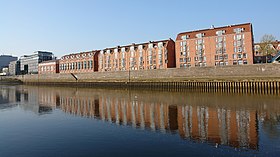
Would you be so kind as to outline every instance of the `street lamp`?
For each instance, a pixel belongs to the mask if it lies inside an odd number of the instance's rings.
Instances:
[[[129,67],[128,72],[129,76],[128,81],[130,84],[130,67],[131,69],[130,65],[131,67],[130,61],[129,59]]]

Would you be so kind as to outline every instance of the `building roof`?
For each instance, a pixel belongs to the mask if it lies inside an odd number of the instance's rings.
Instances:
[[[48,63],[57,62],[60,60],[54,59],[56,60],[52,60],[44,61],[38,64]]]
[[[91,50],[93,51],[81,52],[68,54],[61,57],[61,59],[63,59],[67,57],[78,55],[80,55],[94,53],[92,56],[93,56],[101,51],[99,50]]]
[[[117,48],[120,50],[121,48],[125,48],[129,49],[132,45],[133,46],[136,48],[141,45],[145,46],[152,43],[152,44],[156,44],[160,42],[166,43],[170,41],[174,41],[170,38],[169,39],[163,40],[152,41],[141,43],[136,43],[138,44],[133,43],[128,45],[119,46],[108,48],[103,49],[103,51],[109,50],[113,50],[112,51]]]
[[[37,56],[40,56],[42,54],[54,55],[53,54],[52,52],[40,51],[35,51],[33,54],[29,55],[24,55],[20,57],[20,59],[25,58]]]
[[[214,27],[206,29],[195,30],[193,31],[183,32],[178,34],[176,40],[181,40],[181,37],[184,35],[188,35],[189,37],[189,39],[196,38],[196,34],[200,33],[204,33],[204,37],[215,36],[216,36],[216,32],[220,30],[224,30],[225,32],[225,34],[234,34],[234,29],[237,28],[243,28],[244,30],[244,32],[252,32],[252,24],[250,23],[243,23],[245,24],[240,24],[224,26],[220,27]]]
[[[280,50],[280,41],[276,40],[275,42],[272,42],[273,47],[277,50]],[[260,45],[262,43],[254,43],[254,45]]]

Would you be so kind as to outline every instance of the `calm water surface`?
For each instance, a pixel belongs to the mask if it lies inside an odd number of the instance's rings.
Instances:
[[[280,106],[279,95],[261,95],[225,93],[169,92],[151,91],[117,90],[100,89],[23,86],[2,86],[0,88],[0,157],[39,157],[44,156],[48,157],[95,156],[278,156],[280,152]]]

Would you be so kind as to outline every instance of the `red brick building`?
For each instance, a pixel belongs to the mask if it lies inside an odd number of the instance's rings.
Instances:
[[[176,42],[176,68],[192,67],[199,66],[197,67],[210,66],[238,65],[247,64],[253,64],[253,39],[252,24],[248,23],[245,24],[233,25],[222,27],[199,30],[181,33],[177,35]]]
[[[73,54],[66,55],[62,57],[61,58],[59,62],[60,66],[60,73],[86,73],[98,71],[98,55],[100,51],[98,50],[93,50],[95,51],[84,52]]]
[[[108,48],[100,51],[98,58],[99,66],[98,71],[102,72],[105,71],[127,71],[128,69],[133,70],[139,70],[158,69],[162,69],[171,68],[176,66],[175,59],[175,42],[171,39],[168,40],[152,41],[145,43],[137,44],[133,44],[125,46],[120,46],[113,48]]]
[[[59,73],[59,60],[48,60],[50,61],[45,61],[38,64],[38,73],[41,74],[52,74]]]

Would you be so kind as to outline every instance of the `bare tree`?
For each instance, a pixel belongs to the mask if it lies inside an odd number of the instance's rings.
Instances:
[[[276,40],[276,39],[273,35],[269,34],[264,34],[266,35],[262,36],[259,47],[259,52],[261,52],[263,56],[267,57],[266,58],[266,62],[267,64],[268,56],[269,55],[273,54],[277,52],[275,48],[274,49],[273,44]]]

